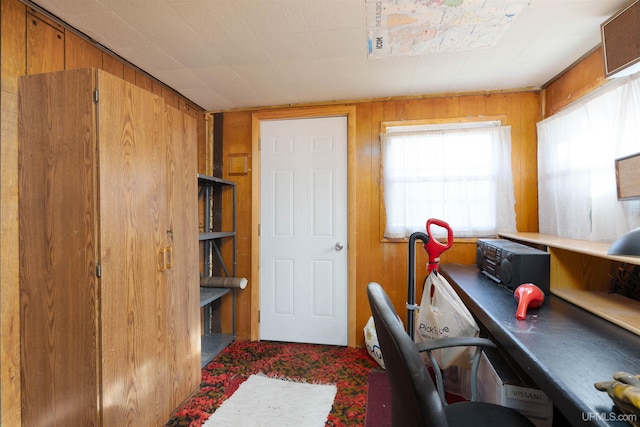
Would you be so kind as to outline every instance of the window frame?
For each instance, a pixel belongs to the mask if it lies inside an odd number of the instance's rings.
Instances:
[[[499,126],[510,126],[506,119],[506,115],[502,114],[500,115],[486,115],[443,118],[422,119],[383,121],[380,122],[380,132],[378,136],[378,142],[380,150],[379,161],[379,194],[380,200],[379,207],[380,229],[380,234],[379,238],[381,243],[408,243],[409,237],[385,237],[386,223],[386,208],[384,200],[384,181],[382,139],[382,135],[388,132],[388,128],[399,127],[445,125],[454,125],[467,123],[488,122],[499,122]],[[475,243],[479,237],[456,237],[454,233],[454,242],[468,242]]]

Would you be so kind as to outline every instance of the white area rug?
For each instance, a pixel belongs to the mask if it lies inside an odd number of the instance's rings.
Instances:
[[[238,427],[242,426],[261,427],[324,427],[337,391],[336,385],[324,385],[303,383],[282,379],[274,379],[259,375],[251,375],[211,416],[202,427]]]

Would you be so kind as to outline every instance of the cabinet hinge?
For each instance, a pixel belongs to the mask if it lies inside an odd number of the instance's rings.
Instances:
[[[261,312],[259,309],[258,314],[258,323],[260,323],[261,316]]]
[[[98,103],[99,99],[99,94],[98,89],[95,89],[94,92],[93,97],[94,95],[94,103]]]
[[[101,277],[101,266],[100,264],[96,264],[96,275],[98,278]]]

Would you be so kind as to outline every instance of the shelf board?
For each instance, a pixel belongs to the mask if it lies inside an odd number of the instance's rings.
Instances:
[[[640,265],[640,257],[610,255],[607,253],[612,243],[599,242],[573,239],[571,239],[540,233],[524,232],[518,233],[500,233],[499,235],[505,238],[542,245],[550,247],[562,249],[573,252],[616,261],[629,264]]]
[[[207,175],[203,174],[198,174],[198,183],[201,184],[222,184],[231,186],[235,186],[237,184],[233,181],[231,181],[220,178]]]
[[[199,235],[199,240],[202,241],[208,240],[212,240],[220,238],[232,237],[236,235],[236,233],[232,231],[227,231],[229,232],[200,232]]]
[[[640,336],[640,302],[622,295],[609,293],[604,291],[609,274],[607,260],[636,265],[640,265],[640,257],[626,256],[616,256],[607,254],[611,243],[589,241],[565,238],[546,234],[522,232],[524,233],[499,233],[501,237],[523,242],[546,246],[552,255],[551,276],[552,274],[551,293],[621,327]],[[586,260],[581,255],[586,255],[594,258]]]
[[[231,289],[227,288],[208,288],[200,287],[200,308],[214,301],[231,292]]]
[[[640,336],[640,302],[617,294],[584,290],[563,288],[550,289],[553,294],[562,298],[590,312]]]
[[[235,340],[235,336],[228,334],[206,334],[201,337],[201,367],[203,368],[225,348]]]

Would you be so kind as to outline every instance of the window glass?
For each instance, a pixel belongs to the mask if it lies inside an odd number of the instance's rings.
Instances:
[[[426,222],[430,218],[437,218],[448,222],[457,237],[491,236],[500,231],[515,231],[515,216],[511,159],[510,127],[502,127],[493,122],[475,124],[464,123],[442,126],[420,126],[420,130],[415,131],[409,126],[402,126],[401,130],[390,127],[381,135],[386,219],[385,238],[404,238],[416,231],[424,231]],[[445,232],[434,227],[434,231]]]

